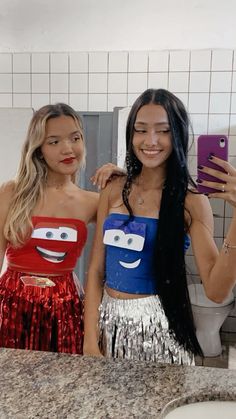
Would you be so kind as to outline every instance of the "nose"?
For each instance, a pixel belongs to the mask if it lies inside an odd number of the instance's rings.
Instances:
[[[72,154],[73,152],[72,144],[70,140],[66,139],[62,142],[62,148],[61,150],[63,154]]]
[[[144,142],[146,146],[151,146],[149,147],[156,145],[158,142],[159,135],[156,131],[152,130],[150,131],[148,131],[145,137],[145,141]]]

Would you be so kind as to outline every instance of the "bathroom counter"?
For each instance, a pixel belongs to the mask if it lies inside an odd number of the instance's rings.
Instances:
[[[142,362],[106,360],[102,358],[81,357],[76,355],[71,355],[7,349],[0,349],[0,417],[4,419],[12,418],[16,419],[37,418],[78,419],[121,418],[162,418],[161,410],[171,401],[175,407],[186,401],[190,402],[215,399],[236,400],[236,371],[231,370],[201,367],[186,367]]]

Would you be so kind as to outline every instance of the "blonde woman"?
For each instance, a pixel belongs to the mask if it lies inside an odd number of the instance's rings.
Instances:
[[[85,147],[81,121],[77,113],[67,104],[45,105],[35,113],[30,123],[26,140],[23,147],[21,160],[16,178],[1,187],[0,192],[1,207],[0,212],[0,271],[2,266],[4,254],[7,258],[7,269],[0,279],[0,347],[6,347],[75,353],[82,354],[83,326],[83,297],[79,284],[73,277],[73,269],[86,241],[88,223],[95,221],[99,194],[81,189],[75,184],[76,176],[85,159]],[[114,165],[107,165],[104,170],[105,178],[114,170]],[[96,175],[105,181],[100,170]]]

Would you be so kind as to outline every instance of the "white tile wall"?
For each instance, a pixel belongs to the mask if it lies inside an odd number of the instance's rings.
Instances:
[[[230,94],[228,93],[212,93],[210,97],[210,104],[209,111],[210,113],[229,114],[230,110]]]
[[[214,92],[230,92],[231,90],[232,76],[232,72],[226,72],[221,71],[223,72],[212,72],[211,79],[211,91]]]
[[[213,50],[212,53],[212,71],[232,71],[233,61],[233,51],[231,50]]]
[[[168,72],[169,66],[169,52],[167,51],[152,51],[154,52],[149,52],[149,69],[148,67],[149,72]]]
[[[49,53],[33,53],[32,56],[32,73],[49,73],[50,69],[50,57]]]
[[[191,51],[190,62],[190,71],[210,71],[211,65],[211,56],[212,52],[209,50],[197,50],[195,51]]]
[[[194,93],[190,92],[189,95],[189,112],[195,114],[193,113],[198,113],[200,114],[205,113],[203,114],[208,114],[209,102],[209,94],[207,93]]]
[[[70,53],[69,56],[69,69],[70,73],[87,73],[88,71],[88,62],[89,64],[88,57],[88,53],[84,52],[80,52],[76,53]]]
[[[129,64],[128,71],[131,72],[147,72],[148,66],[148,53],[146,52],[138,52],[134,51],[136,52],[130,52],[129,55]]]
[[[189,72],[170,72],[169,75],[169,82],[168,89],[174,93],[177,92],[188,92],[189,88]]]
[[[12,92],[12,74],[0,74],[0,92],[4,93],[8,93]]]
[[[35,53],[0,53],[0,107],[32,107],[36,109],[48,103],[63,102],[68,103],[77,110],[86,111],[112,111],[114,107],[121,107],[130,106],[139,95],[143,91],[148,87],[159,88],[166,88],[174,92],[184,103],[188,108],[195,136],[189,155],[190,172],[196,179],[196,140],[198,135],[206,133],[225,134],[229,136],[229,145],[230,161],[236,166],[236,50],[219,50],[169,51],[149,51],[73,52],[55,53],[51,52]],[[215,237],[218,248],[222,247],[222,241],[232,213],[232,209],[219,200],[210,200],[215,216]],[[191,247],[187,257],[193,281],[199,281],[192,253]]]
[[[6,53],[2,54],[0,54],[0,73],[11,73],[12,71],[12,54]]]
[[[108,94],[108,111],[112,111],[115,107],[126,107],[127,105],[127,94]]]
[[[50,97],[49,93],[44,94],[40,94],[36,93],[35,95],[33,92],[32,97],[32,101],[31,105],[34,110],[36,110],[45,105],[46,104],[50,103]]]
[[[88,75],[85,73],[73,73],[69,75],[69,91],[72,93],[88,93]]]
[[[108,76],[108,92],[111,93],[126,93],[127,91],[127,84],[128,80],[127,77],[127,73],[110,73]]]
[[[89,95],[88,110],[91,111],[106,111],[107,109],[107,95],[105,94],[91,94]]]
[[[108,70],[108,53],[106,52],[93,52],[89,53],[89,72],[97,72],[95,73],[103,72],[107,72]]]
[[[140,93],[146,89],[147,89],[147,73],[128,73],[128,92],[131,93]]]
[[[69,58],[67,53],[52,53],[50,56],[50,71],[53,73],[68,73]]]
[[[107,92],[107,86],[108,80],[107,73],[103,74],[99,73],[91,73],[93,74],[89,74],[89,93],[102,93]]]
[[[110,52],[109,55],[109,65],[108,70],[110,73],[112,72],[116,72],[123,73],[121,72],[127,73],[128,71],[128,52],[122,52],[119,51],[115,52]]]
[[[13,54],[13,72],[16,73],[30,73],[31,69],[31,55],[28,53],[16,53],[18,54]]]
[[[87,111],[88,109],[88,95],[86,94],[74,94],[74,93],[69,95],[69,105],[76,109],[80,110],[83,109],[83,111]]]
[[[188,51],[171,51],[170,53],[170,57],[169,70],[172,71],[189,71],[190,57],[190,52]]]
[[[148,75],[148,88],[162,88],[167,89],[168,87],[168,73],[166,72],[155,72],[151,73],[151,71]]]
[[[29,74],[24,74],[14,73],[13,76],[13,94],[16,93],[30,93],[31,91],[31,75]]]
[[[14,93],[13,96],[13,107],[28,108],[32,107],[31,106],[31,96],[30,94],[18,93]]]
[[[50,84],[51,92],[54,93],[68,93],[68,86],[69,88],[68,79],[68,74],[58,74],[52,73],[50,76]]]
[[[189,90],[192,92],[209,92],[210,82],[210,72],[204,72],[200,71],[196,72],[197,71],[194,71],[190,72],[190,83]]]
[[[40,74],[34,73],[32,75],[32,93],[45,93],[49,92],[49,74],[45,74],[41,73]]]

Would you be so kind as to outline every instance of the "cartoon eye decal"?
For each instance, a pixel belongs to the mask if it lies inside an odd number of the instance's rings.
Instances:
[[[53,234],[52,231],[47,231],[46,234],[46,238],[50,238],[48,239],[53,238]]]
[[[137,234],[126,233],[121,230],[117,229],[109,229],[105,231],[103,239],[103,243],[107,245],[123,248],[131,250],[140,251],[143,249],[145,238]]]
[[[31,236],[32,238],[61,241],[76,242],[77,240],[77,232],[74,228],[66,227],[50,228],[46,227],[42,227],[40,228],[35,228],[32,233]]]
[[[64,240],[66,240],[68,238],[68,234],[66,232],[62,232],[64,233],[61,233],[60,237]]]

